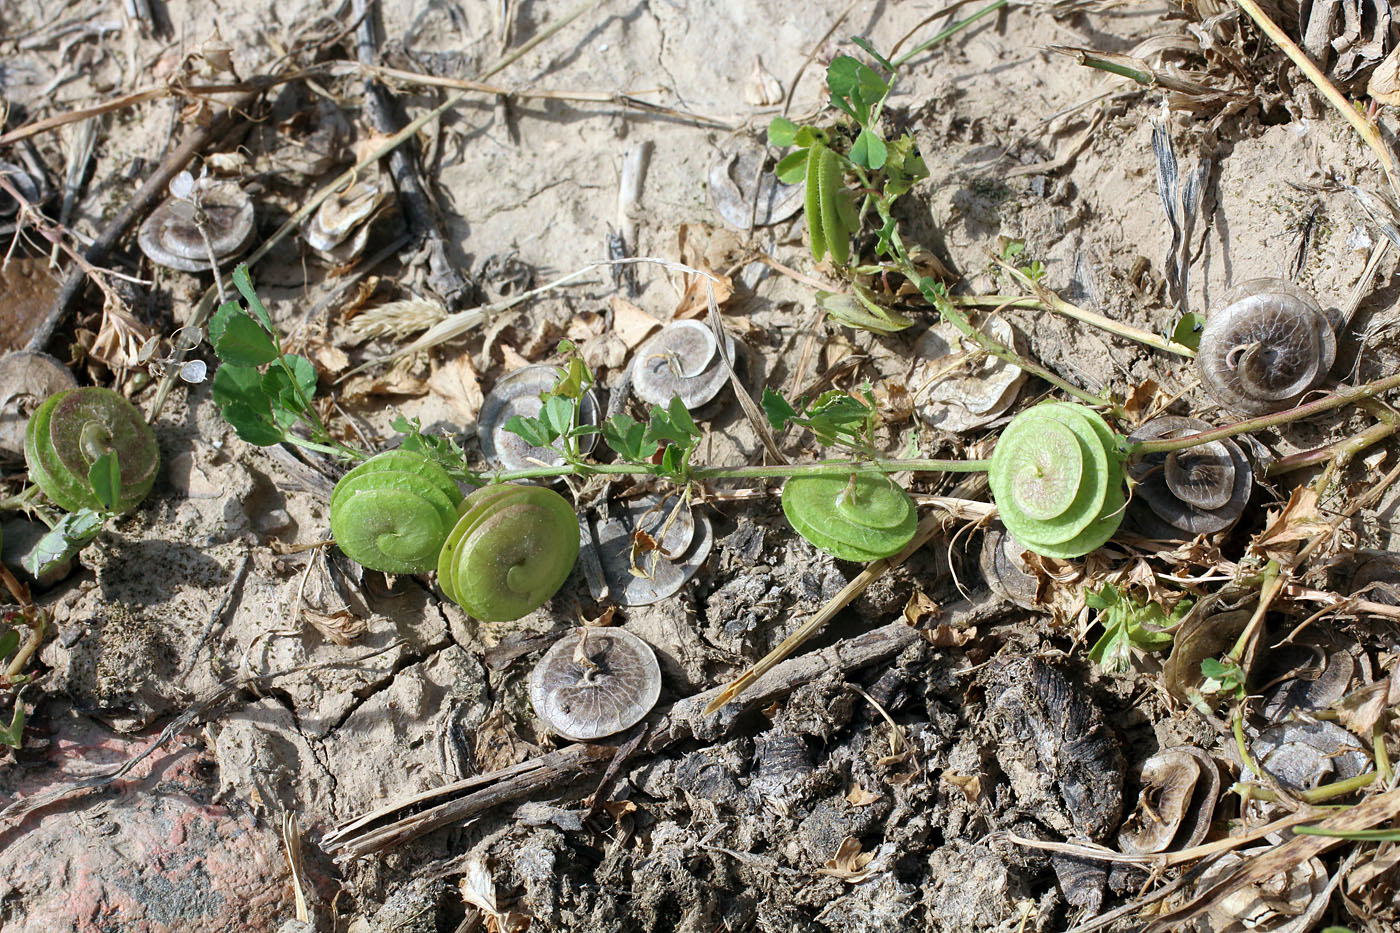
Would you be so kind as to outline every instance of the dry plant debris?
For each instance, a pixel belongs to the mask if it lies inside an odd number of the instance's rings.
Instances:
[[[894,930],[1383,929],[1396,924],[1400,560],[1396,560],[1399,195],[1394,155],[1400,20],[1379,0],[1154,4],[958,2],[929,16],[896,4],[858,23],[852,6],[819,2],[794,21],[757,5],[353,3],[332,11],[303,0],[232,7],[14,1],[0,30],[0,523],[0,927],[18,929]],[[117,856],[157,852],[149,870]]]

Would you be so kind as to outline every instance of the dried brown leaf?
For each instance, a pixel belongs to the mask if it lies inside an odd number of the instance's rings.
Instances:
[[[1318,499],[1316,491],[1310,486],[1303,485],[1294,489],[1285,505],[1280,510],[1271,510],[1268,515],[1265,529],[1252,541],[1252,548],[1272,558],[1291,557],[1296,550],[1295,545],[1309,540],[1326,529],[1326,525],[1318,510]]]
[[[463,353],[455,358],[444,362],[435,369],[427,381],[428,387],[432,393],[450,404],[460,419],[465,423],[475,422],[484,400],[484,396],[478,375],[469,354]]]
[[[980,777],[976,775],[962,775],[955,772],[945,771],[942,775],[943,780],[960,790],[968,802],[974,804],[978,803],[981,798],[982,792]]]
[[[818,873],[851,881],[861,880],[869,873],[867,867],[875,854],[862,852],[860,842],[853,837],[847,837],[840,845],[836,854],[825,862],[824,868],[818,869]]]
[[[858,784],[852,786],[846,797],[848,802],[857,807],[862,807],[867,806],[882,799],[882,795],[865,789]]]
[[[631,302],[619,296],[614,296],[610,302],[613,318],[613,332],[617,334],[629,350],[633,350],[653,331],[662,324],[653,316]]]

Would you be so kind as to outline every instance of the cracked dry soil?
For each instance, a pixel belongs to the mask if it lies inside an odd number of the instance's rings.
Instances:
[[[181,712],[218,697],[122,779],[0,825],[0,930],[17,933],[256,930],[453,931],[469,914],[457,885],[473,861],[485,866],[501,913],[488,928],[601,931],[1056,930],[1131,898],[1148,879],[1137,870],[1092,868],[1006,839],[1108,841],[1135,793],[1125,769],[1167,743],[1210,745],[1216,737],[1147,688],[1149,677],[1097,673],[1076,633],[990,599],[976,569],[976,537],[944,535],[863,594],[820,638],[823,646],[898,619],[914,590],[951,607],[964,586],[986,610],[954,646],[920,638],[850,676],[826,671],[778,699],[658,751],[633,754],[603,787],[596,769],[369,858],[336,863],[315,848],[326,830],[389,801],[526,760],[555,745],[534,721],[525,689],[530,664],[557,633],[600,611],[578,570],[552,602],[517,623],[475,623],[425,580],[360,572],[334,552],[296,550],[328,537],[328,475],[235,438],[202,385],[179,389],[155,426],[164,465],[153,496],[84,551],[72,576],[41,596],[55,623],[24,748],[0,765],[0,805],[72,783],[136,754]],[[1004,10],[913,61],[891,101],[890,120],[915,134],[932,176],[901,207],[906,239],[925,243],[981,293],[993,292],[988,258],[1003,237],[1023,240],[1055,289],[1108,316],[1160,333],[1176,319],[1163,284],[1171,238],[1157,190],[1149,116],[1162,119],[1185,162],[1209,161],[1205,202],[1191,242],[1190,307],[1207,308],[1237,279],[1282,274],[1302,222],[1319,216],[1299,281],[1336,304],[1360,275],[1372,234],[1342,193],[1317,184],[1330,172],[1372,183],[1376,172],[1359,143],[1301,81],[1228,115],[1164,110],[1162,97],[1045,50],[1051,44],[1126,51],[1152,36],[1185,34],[1179,7],[1150,2]],[[423,135],[423,165],[456,259],[489,297],[523,267],[536,285],[604,256],[624,150],[649,144],[635,252],[725,266],[742,253],[742,232],[725,228],[706,189],[713,163],[759,140],[776,106],[745,103],[756,57],[785,90],[842,10],[848,13],[822,57],[858,34],[887,49],[936,11],[934,4],[816,2],[798,8],[704,0],[608,1],[505,71],[511,86],[600,90],[652,97],[709,123],[601,103],[471,98]],[[699,576],[673,598],[614,617],[658,648],[667,704],[722,683],[778,642],[858,573],[790,533],[771,496],[715,504],[716,549]],[[174,0],[162,5],[175,37],[159,41],[128,21],[74,45],[1,39],[0,93],[33,114],[71,109],[161,77],[217,27],[243,74],[257,73],[309,23],[348,26],[350,14],[304,0],[233,5]],[[475,404],[430,375],[465,353],[487,388],[518,358],[539,359],[563,334],[575,335],[606,386],[621,375],[627,350],[605,327],[614,285],[602,275],[528,304],[346,403],[364,432],[383,445],[396,412],[452,429],[474,452]],[[755,385],[790,386],[816,331],[815,373],[872,380],[886,394],[909,377],[914,336],[877,337],[813,322],[811,291],[757,263],[738,264],[727,318],[752,355]],[[563,14],[551,4],[515,3],[504,43],[497,4],[410,0],[382,5],[387,65],[444,76],[471,75]],[[242,154],[267,236],[315,179],[295,176],[293,157],[329,109],[358,122],[360,81],[332,76],[314,90],[296,81],[269,93],[264,122],[219,148]],[[1090,388],[1190,390],[1192,369],[1050,314],[1017,318],[1034,358]],[[168,100],[121,110],[102,123],[96,166],[71,225],[91,233],[121,205],[156,159],[177,111]],[[337,283],[325,268],[288,249],[259,265],[255,279],[279,327],[290,333]],[[207,279],[163,271],[138,313],[165,333],[184,320]],[[760,444],[735,404],[712,419],[708,462],[753,461]],[[299,927],[278,825],[289,812],[304,828],[310,927]],[[801,217],[755,231],[754,246],[795,268],[806,262]],[[422,295],[424,263],[407,253],[382,268],[381,296]],[[892,414],[893,440],[960,456],[964,443],[921,426]],[[676,298],[664,275],[642,269],[637,305],[667,316]],[[1278,452],[1308,448],[1348,430],[1344,417],[1287,434]],[[45,23],[40,3],[12,0],[0,36]],[[812,113],[824,99],[816,64],[793,90],[794,113]],[[1357,364],[1364,374],[1395,370],[1394,341],[1376,341]],[[428,88],[401,90],[413,116],[441,99]],[[78,2],[72,14],[119,16],[115,6]],[[328,347],[339,333],[320,315],[310,333]],[[37,151],[55,167],[63,152],[51,137]],[[1393,327],[1393,311],[1376,311],[1366,327]],[[1393,285],[1368,307],[1393,305]],[[64,54],[86,48],[77,71]]]

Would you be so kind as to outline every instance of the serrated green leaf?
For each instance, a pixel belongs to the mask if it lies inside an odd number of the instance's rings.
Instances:
[[[518,435],[533,447],[548,447],[559,437],[558,433],[553,431],[548,424],[541,419],[515,415],[508,419],[503,426],[505,431]]]
[[[212,381],[211,392],[214,401],[221,407],[238,402],[258,411],[270,408],[271,401],[263,390],[263,375],[257,368],[226,363],[218,368]]]
[[[863,67],[858,60],[850,56],[838,56],[829,64],[827,72],[827,85],[832,95],[836,97],[848,97],[857,87],[859,83],[859,69]]]
[[[210,340],[217,355],[226,363],[254,367],[266,364],[277,358],[278,350],[268,333],[233,300],[221,306],[212,318],[209,330]]]
[[[867,129],[862,129],[850,153],[850,157],[856,164],[868,169],[877,170],[883,167],[886,163],[888,153],[884,141],[876,134]]]
[[[775,174],[778,180],[785,184],[795,184],[803,181],[807,170],[807,162],[810,150],[803,148],[795,151],[784,157],[777,165],[775,169]]]
[[[770,387],[765,387],[763,393],[761,404],[770,425],[774,430],[782,430],[788,422],[798,417],[798,412],[789,401]]]
[[[602,424],[601,431],[605,443],[624,460],[635,463],[648,462],[656,452],[656,444],[645,441],[647,427],[624,413],[620,413]]]
[[[246,442],[258,446],[270,446],[281,442],[285,437],[285,431],[273,422],[270,410],[260,411],[240,401],[221,406],[221,412],[225,420],[232,426],[239,437]]]
[[[796,123],[783,116],[776,116],[770,123],[768,129],[768,139],[771,144],[779,148],[785,148],[792,145],[800,128]]]
[[[541,411],[540,420],[544,422],[557,437],[563,437],[568,436],[573,426],[575,403],[573,399],[555,395],[547,398]]]
[[[121,482],[120,467],[116,451],[110,450],[104,452],[93,461],[88,472],[88,481],[99,503],[108,511],[113,511],[121,497]]]
[[[886,96],[890,89],[889,84],[875,71],[862,63],[856,70],[857,84],[856,91],[861,101],[868,106],[873,106]]]
[[[293,354],[283,357],[287,367],[277,366],[269,368],[264,375],[261,388],[275,412],[279,408],[294,414],[305,411],[314,395],[317,381],[317,372],[313,363],[304,357]]]
[[[275,335],[276,331],[269,313],[257,295],[252,285],[246,263],[240,263],[231,275],[235,286],[248,303],[249,311],[269,335]]]
[[[665,409],[659,406],[653,406],[644,440],[648,442],[673,444],[685,451],[689,451],[701,434],[683,403],[678,397],[674,397]]]

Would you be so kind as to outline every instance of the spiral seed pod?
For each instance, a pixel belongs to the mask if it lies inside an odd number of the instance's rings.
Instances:
[[[1210,315],[1202,332],[1197,357],[1202,382],[1213,399],[1222,406],[1251,416],[1293,407],[1301,395],[1326,378],[1336,357],[1335,325],[1309,294],[1280,279],[1256,279],[1241,284],[1231,292],[1231,303]]]
[[[1183,450],[1149,455],[1131,466],[1128,473],[1136,483],[1132,509],[1134,522],[1149,536],[1168,540],[1221,531],[1235,525],[1249,500],[1253,482],[1253,473],[1249,460],[1234,441],[1227,438]],[[1129,435],[1130,440],[1139,441],[1181,437],[1211,429],[1211,425],[1198,419],[1164,415],[1145,423]]]
[[[480,488],[463,500],[458,510],[460,515],[438,557],[439,584],[445,594],[475,618],[485,621],[509,621],[522,617],[547,601],[563,584],[573,567],[581,547],[578,520],[571,504],[555,491],[542,487],[519,485],[499,485]]]
[[[153,487],[159,464],[159,450],[151,428],[133,404],[113,390],[95,387],[66,390],[49,397],[32,415],[25,433],[24,452],[31,479],[51,501],[71,512],[84,508],[99,510],[103,507],[91,488],[88,475],[94,461],[107,452],[114,453],[120,474],[120,487],[113,511],[127,512],[141,502]]]
[[[204,226],[209,238],[208,244],[197,223],[194,204],[188,199],[172,197],[157,207],[138,230],[138,246],[152,262],[174,269],[193,272],[210,270],[210,246],[216,260],[222,262],[239,254],[251,243],[255,233],[254,207],[249,196],[233,181],[202,178],[194,182],[194,193],[204,214]]]
[[[1122,465],[1116,452],[1113,432],[1098,414],[1083,405],[1047,401],[1016,415],[1001,436],[990,459],[989,482],[1003,523],[1021,544],[1040,555],[1058,558],[1077,558],[1101,546],[1113,535],[1122,519],[1125,502]]]
[[[442,468],[418,453],[388,450],[354,468],[337,483],[330,500],[332,536],[346,555],[365,567],[389,573],[419,573],[434,569],[445,540],[457,519],[457,506],[463,499],[456,483]]]
[[[645,641],[624,629],[586,627],[578,630],[578,637],[564,636],[545,653],[530,675],[530,697],[537,714],[552,731],[570,740],[587,741],[618,733],[639,722],[654,706],[660,694],[661,672],[653,650]]]
[[[894,555],[903,549],[913,537],[917,524],[915,505],[907,492],[883,475],[876,473],[859,473],[849,476],[797,476],[788,480],[781,496],[785,514],[795,530],[812,544],[840,559],[867,562]]]

